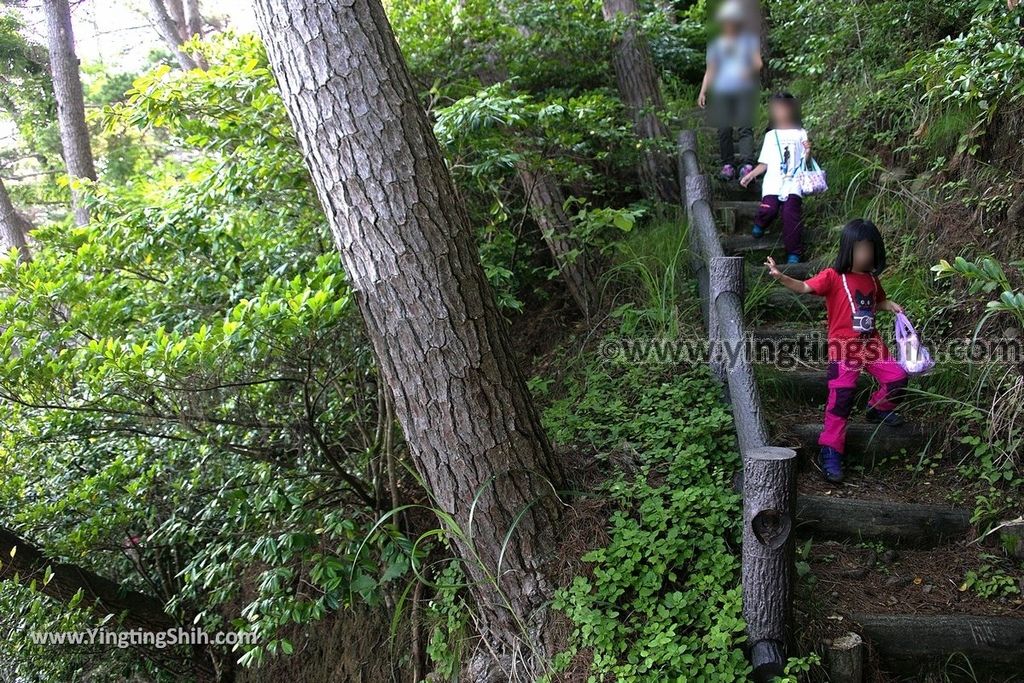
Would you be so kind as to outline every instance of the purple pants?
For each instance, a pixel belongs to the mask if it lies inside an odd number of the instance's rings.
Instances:
[[[778,196],[772,195],[766,195],[761,200],[760,206],[755,216],[755,225],[767,229],[779,214],[781,212],[783,231],[783,242],[787,254],[803,255],[802,232],[802,197],[795,195],[789,195],[785,201],[780,201]]]
[[[840,453],[845,453],[846,431],[856,389],[856,384],[862,368],[876,379],[880,386],[871,396],[868,401],[869,407],[884,411],[893,410],[908,385],[908,375],[896,361],[886,358],[885,359],[861,363],[842,361],[829,361],[827,374],[828,386],[828,397],[825,412],[823,430],[819,439],[819,445],[832,447]]]

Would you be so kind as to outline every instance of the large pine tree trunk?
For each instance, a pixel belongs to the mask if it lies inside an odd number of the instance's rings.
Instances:
[[[27,244],[26,236],[32,225],[16,210],[10,198],[2,179],[0,179],[0,244],[5,252],[13,247],[20,251],[22,260],[26,261],[31,260],[31,253]]]
[[[531,213],[540,230],[568,291],[583,314],[589,318],[597,313],[600,297],[598,260],[576,239],[571,235],[572,223],[564,208],[566,199],[560,186],[552,175],[544,171],[534,172],[523,162],[517,165],[517,172],[528,200]]]
[[[72,179],[96,179],[96,175],[85,114],[83,90],[79,72],[79,62],[76,55],[69,4],[69,0],[44,0],[52,81],[58,110],[58,119],[63,155],[68,175]],[[89,221],[88,213],[77,194],[73,193],[76,222],[81,226]]]
[[[552,490],[562,488],[565,476],[546,439],[479,260],[473,230],[455,189],[379,0],[257,0],[256,15],[287,108],[352,285],[415,464],[438,509],[451,517],[460,530],[451,537],[472,585],[480,635],[487,641],[478,652],[494,651],[497,657],[475,657],[472,680],[509,680],[513,666],[529,681],[538,669],[537,655],[550,654],[543,639],[546,605],[553,589],[544,569],[556,541],[561,506]]]
[[[670,138],[669,131],[659,116],[664,107],[659,79],[648,42],[637,27],[638,13],[636,0],[603,0],[603,13],[606,21],[623,21],[622,32],[618,37],[614,46],[612,59],[620,95],[633,120],[637,135],[647,144],[663,143]],[[641,154],[639,174],[646,195],[650,198],[675,203],[679,202],[679,190],[673,162],[669,154],[652,146]]]

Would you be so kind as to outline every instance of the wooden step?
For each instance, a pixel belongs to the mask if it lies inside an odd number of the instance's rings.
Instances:
[[[769,340],[774,342],[806,340],[827,344],[827,335],[825,327],[820,325],[804,323],[790,326],[778,324],[774,325],[761,325],[754,328],[751,333],[755,339]]]
[[[997,680],[1004,681],[1019,680],[1024,663],[1024,618],[978,616],[959,614],[872,614],[852,613],[849,618],[861,626],[863,636],[871,640],[882,661],[882,667],[897,673],[913,676],[915,680],[929,672],[946,671],[956,680]],[[992,679],[979,677],[992,675],[1011,676],[1007,678]],[[964,656],[971,662],[967,668]]]
[[[797,503],[798,532],[803,536],[840,540],[879,540],[911,547],[932,547],[953,539],[963,538],[970,528],[970,511],[941,505],[920,504],[816,495],[798,494]]]
[[[891,457],[900,458],[913,458],[916,462],[916,457],[928,444],[933,433],[919,425],[908,424],[898,427],[890,427],[868,423],[851,421],[848,427],[845,456],[850,463],[871,466],[878,462]],[[820,423],[794,425],[787,430],[796,440],[796,446],[804,456],[815,457],[820,448],[817,443],[822,427]],[[859,420],[863,416],[862,412],[853,416]]]
[[[798,294],[782,287],[777,287],[763,299],[764,303],[770,307],[791,310],[805,311],[817,315],[824,311],[824,298],[819,296]]]
[[[790,370],[764,370],[758,376],[758,383],[762,396],[772,396],[781,397],[791,404],[796,403],[818,407],[823,407],[827,399],[828,391],[826,373],[824,369],[802,368]],[[858,398],[870,391],[875,385],[865,372],[860,374],[857,383]],[[820,363],[824,363],[826,349],[823,347],[817,350],[822,354]]]
[[[794,264],[779,263],[778,266],[780,271],[789,276],[801,280],[806,280],[823,269],[823,265],[820,262],[811,260]],[[770,280],[771,278],[766,267],[760,263],[748,263],[746,269],[747,276],[750,283],[757,283]]]
[[[734,211],[739,216],[745,219],[752,219],[760,208],[760,201],[756,198],[749,199],[714,201],[714,210],[727,210]]]
[[[726,235],[722,237],[722,247],[726,255],[736,256],[757,257],[762,260],[769,254],[777,255],[781,252],[784,256],[784,249],[779,235],[770,235],[760,238],[756,238],[746,232],[745,234]]]
[[[737,180],[729,182],[722,181],[717,175],[713,177],[713,185],[714,203],[716,208],[723,203],[741,201],[753,201],[759,203],[760,196],[757,190],[750,188],[743,188]]]
[[[759,238],[754,238],[746,227],[733,234],[723,233],[721,237],[722,247],[726,256],[742,256],[755,265],[760,266],[768,256],[772,256],[780,266],[786,261],[786,254],[780,233],[773,232]],[[805,237],[809,244],[813,241],[809,238]]]

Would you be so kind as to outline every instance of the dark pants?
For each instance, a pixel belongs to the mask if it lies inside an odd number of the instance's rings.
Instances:
[[[780,201],[778,196],[770,195],[763,197],[759,208],[755,216],[755,225],[766,229],[781,212],[783,231],[783,241],[787,254],[803,254],[802,233],[802,197],[795,195],[789,195],[785,201]]]
[[[731,93],[712,93],[711,102],[711,125],[717,128],[721,162],[725,164],[732,164],[738,148],[738,164],[754,164],[753,122],[756,99],[756,90]],[[736,146],[733,139],[734,128],[738,139]]]

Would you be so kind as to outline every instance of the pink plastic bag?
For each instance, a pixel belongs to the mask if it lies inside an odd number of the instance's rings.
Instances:
[[[920,341],[918,335],[907,317],[902,313],[897,313],[895,321],[895,337],[899,365],[910,375],[919,375],[924,374],[931,370],[935,364],[928,351]]]

